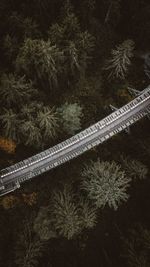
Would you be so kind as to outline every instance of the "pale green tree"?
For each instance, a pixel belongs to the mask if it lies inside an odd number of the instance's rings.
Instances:
[[[95,162],[93,162],[88,166],[86,166],[82,173],[82,177],[83,177],[82,181],[81,188],[86,191],[88,198],[93,201],[93,202],[98,208],[105,207],[107,204],[110,208],[114,208],[116,210],[119,206],[121,202],[127,201],[128,197],[128,193],[126,191],[129,186],[131,179],[126,177],[126,175],[124,171],[122,171],[121,166],[116,164],[115,162],[104,162],[99,160]]]
[[[106,61],[106,66],[103,68],[108,71],[109,74],[108,75],[109,78],[116,78],[125,79],[126,76],[128,72],[129,68],[131,64],[131,59],[133,58],[134,54],[133,55],[134,47],[134,41],[130,40],[125,40],[124,42],[117,46],[116,47],[116,48],[111,51],[111,58]]]
[[[20,77],[13,74],[3,74],[1,78],[0,91],[0,95],[1,103],[7,105],[8,107],[12,106],[17,105],[17,106],[22,104],[26,101],[27,101],[33,96],[36,94],[37,94],[37,92],[33,87],[32,83],[26,81],[25,76]]]
[[[63,128],[65,132],[72,135],[77,131],[81,129],[81,119],[83,115],[82,111],[82,107],[78,104],[77,103],[71,104],[66,103],[59,108],[58,109],[58,113],[60,113],[60,115],[62,123]]]

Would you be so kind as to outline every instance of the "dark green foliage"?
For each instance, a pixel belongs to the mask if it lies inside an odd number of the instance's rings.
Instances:
[[[96,225],[97,221],[97,208],[93,206],[91,202],[87,199],[81,198],[79,203],[81,211],[81,215],[80,215],[82,219],[82,223],[83,227],[88,229],[92,228]]]
[[[8,107],[12,107],[18,105],[18,106],[23,104],[25,101],[29,101],[31,98],[31,97],[36,95],[37,93],[37,92],[33,87],[32,83],[26,81],[25,76],[20,77],[12,74],[3,74],[1,78],[0,92],[0,96],[1,102],[2,104]]]
[[[41,240],[48,240],[52,238],[56,238],[57,236],[57,232],[56,234],[54,223],[53,224],[52,212],[50,208],[48,207],[41,207],[34,222],[34,231],[37,233]]]
[[[103,118],[109,113],[109,104],[116,104],[120,108],[125,99],[129,99],[124,91],[128,86],[141,90],[147,87],[149,81],[144,72],[144,56],[149,54],[150,33],[150,5],[148,0],[130,0],[126,1],[116,0],[34,0],[30,1],[8,0],[0,0],[0,56],[0,102],[1,106],[0,117],[1,130],[0,136],[3,141],[7,138],[14,140],[17,146],[14,154],[7,154],[1,150],[0,163],[2,169],[11,164],[52,146]],[[36,179],[22,185],[20,189],[0,200],[1,228],[0,267],[49,267],[65,266],[69,267],[95,266],[150,267],[149,250],[149,230],[145,227],[137,227],[131,230],[124,243],[125,247],[124,254],[121,250],[119,233],[115,231],[114,225],[118,225],[121,232],[125,232],[127,227],[140,219],[148,226],[149,222],[149,179],[145,179],[149,174],[150,151],[149,124],[146,118],[132,127],[130,136],[120,134],[65,165],[51,171]],[[128,188],[131,180],[134,180],[130,192],[131,197],[124,207],[117,209],[120,205],[128,199]],[[24,221],[25,217],[33,213],[35,209],[34,228],[28,221]],[[34,190],[36,197],[36,205],[30,198]],[[81,168],[86,164],[83,174],[81,184]],[[3,203],[9,204],[9,209],[5,210]],[[18,203],[11,209],[13,199]],[[121,254],[127,255],[125,259],[121,259]],[[121,157],[122,153],[131,157]],[[87,165],[88,159],[92,160],[91,164]],[[68,186],[71,177],[72,186]],[[42,253],[45,246],[46,252]],[[22,225],[21,230],[17,228]],[[116,164],[114,160],[121,165]]]
[[[128,231],[128,237],[124,237],[122,241],[123,241],[124,252],[124,256],[126,261],[126,266],[131,267],[149,267],[150,265],[150,231],[142,225],[140,224],[136,224],[133,228]]]
[[[12,109],[6,110],[8,109],[4,109],[2,114],[0,116],[0,120],[3,128],[2,132],[4,136],[12,140],[19,142],[18,132],[18,128],[19,124],[18,114],[16,114]]]
[[[26,105],[21,109],[22,113],[19,130],[23,142],[27,145],[34,146],[38,148],[43,146],[51,141],[57,134],[57,130],[58,126],[57,121],[58,120],[57,115],[53,108],[46,106],[39,102],[32,102],[31,104],[27,105]]]
[[[15,262],[17,266],[22,267],[34,267],[38,266],[38,261],[39,259],[42,255],[42,253],[45,247],[45,243],[40,240],[33,232],[32,228],[32,224],[26,221],[23,222],[24,228],[20,231],[15,249]]]
[[[30,120],[28,121],[23,121],[20,126],[19,129],[20,134],[22,137],[23,143],[26,145],[38,147],[40,147],[42,143],[42,136],[40,132],[40,130],[36,125],[34,121],[35,120]]]
[[[145,179],[148,173],[148,168],[144,164],[137,160],[132,159],[129,157],[121,157],[122,165],[124,169],[130,178],[131,177],[133,179]]]

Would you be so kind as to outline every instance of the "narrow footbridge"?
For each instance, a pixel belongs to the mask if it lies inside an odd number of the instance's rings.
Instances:
[[[70,138],[42,152],[22,161],[0,171],[0,196],[8,193],[15,190],[20,187],[20,184],[28,180],[62,164],[74,158],[88,150],[102,143],[116,134],[126,129],[140,119],[145,116],[149,115],[150,111],[150,86],[149,86],[138,94],[138,96],[133,100],[119,109],[115,111],[103,119],[99,121],[93,125]]]

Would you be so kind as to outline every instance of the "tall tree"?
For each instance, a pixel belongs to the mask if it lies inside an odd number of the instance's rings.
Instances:
[[[40,236],[41,240],[48,240],[52,238],[56,238],[63,237],[69,240],[76,238],[85,228],[89,229],[93,228],[96,224],[97,220],[97,209],[86,199],[78,197],[78,195],[74,193],[73,189],[71,185],[65,184],[63,188],[54,190],[52,195],[50,204],[46,207],[40,209],[34,223],[34,229],[36,233]]]
[[[6,110],[8,109],[4,109],[3,112],[4,113],[0,115],[0,120],[2,124],[2,133],[3,133],[5,137],[14,141],[19,142],[18,132],[19,122],[18,116],[12,109]]]
[[[21,105],[30,99],[31,99],[32,96],[36,96],[34,95],[38,93],[37,92],[33,87],[32,83],[26,81],[25,76],[20,77],[12,74],[3,74],[1,80],[0,91],[1,103],[7,105],[8,107],[18,105],[20,106]]]
[[[66,185],[62,191],[55,191],[53,195],[53,215],[55,219],[55,228],[59,235],[64,237],[68,239],[72,239],[75,236],[80,233],[82,228],[81,223],[78,212],[78,208],[75,202],[75,197],[71,189],[67,186]]]
[[[130,64],[131,66],[131,60],[133,56],[134,44],[135,43],[131,40],[126,40],[121,44],[116,47],[116,49],[113,49],[111,52],[111,58],[106,61],[106,66],[103,68],[108,71],[109,75],[108,76],[109,79],[114,78],[126,79],[124,78],[126,77]]]
[[[24,221],[23,222],[23,226],[18,235],[18,237],[15,248],[15,262],[17,266],[22,267],[34,267],[38,266],[39,262],[39,258],[43,255],[42,254],[45,247],[45,243],[42,241],[34,234],[31,222],[29,222],[26,220]]]
[[[122,155],[121,159],[122,165],[124,169],[128,176],[132,178],[133,179],[145,179],[148,173],[148,169],[146,165],[145,165],[141,162],[138,160],[133,159],[129,157],[123,157]]]
[[[57,114],[54,110],[54,108],[51,108],[46,106],[42,108],[44,109],[39,110],[37,114],[37,124],[38,124],[40,129],[43,134],[42,135],[44,139],[48,140],[55,137],[57,133],[58,123],[58,119]]]
[[[146,228],[146,227],[139,223],[136,223],[132,228],[128,230],[128,236],[124,237],[122,237],[123,251],[123,256],[125,259],[126,266],[133,267],[149,267],[150,263],[150,230]]]
[[[105,207],[107,204],[110,208],[114,208],[116,210],[122,201],[126,201],[128,199],[128,195],[126,191],[126,190],[129,186],[129,181],[130,183],[131,179],[126,177],[125,172],[121,170],[121,167],[114,162],[108,163],[110,162],[100,162],[100,160],[96,161],[98,162],[93,162],[83,170],[82,177],[83,177],[82,182],[81,188],[83,188],[86,192],[89,199],[93,200],[94,204],[95,202],[96,207]]]
[[[19,130],[20,136],[22,141],[25,145],[34,146],[38,148],[43,146],[42,137],[40,130],[35,123],[34,120],[30,119],[32,120],[27,121],[23,121],[20,125]]]
[[[23,69],[28,76],[32,75],[34,76],[36,80],[48,82],[49,86],[51,89],[55,87],[57,85],[58,81],[58,77],[61,71],[62,65],[64,58],[63,52],[59,50],[56,45],[52,45],[50,41],[51,40],[46,41],[42,40],[43,39],[37,40],[26,39],[22,47],[21,48],[17,58],[16,63],[18,69]]]

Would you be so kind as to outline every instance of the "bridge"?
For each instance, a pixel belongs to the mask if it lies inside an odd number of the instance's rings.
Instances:
[[[70,138],[48,149],[29,158],[19,162],[11,166],[0,171],[0,196],[6,194],[15,190],[20,187],[20,184],[32,178],[40,175],[45,172],[62,164],[78,156],[88,150],[102,143],[113,136],[122,131],[123,131],[143,117],[148,116],[150,112],[150,86],[149,86],[138,94],[136,90],[136,97],[130,102],[119,109],[113,112],[105,118]]]

